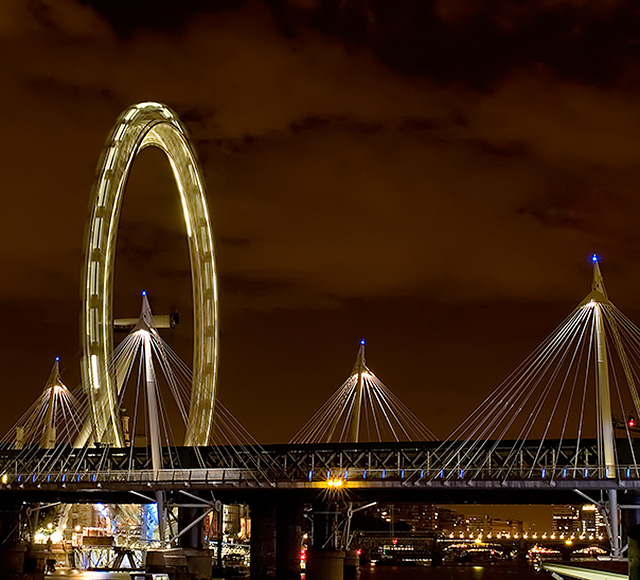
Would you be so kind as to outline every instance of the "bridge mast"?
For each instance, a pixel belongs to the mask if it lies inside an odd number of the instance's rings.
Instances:
[[[593,269],[593,279],[591,292],[582,303],[593,308],[595,332],[597,376],[596,385],[597,395],[597,418],[599,435],[598,448],[600,459],[604,459],[605,473],[607,478],[616,479],[615,437],[612,417],[608,358],[603,311],[603,307],[612,304],[608,298],[600,268],[598,256],[594,253],[592,257]],[[609,489],[608,493],[609,499],[610,537],[613,557],[617,557],[621,555],[618,531],[619,527],[617,489]]]
[[[154,370],[153,357],[151,339],[151,335],[155,330],[152,314],[146,292],[142,292],[142,311],[138,325],[138,330],[142,338],[145,373],[145,381],[149,427],[149,443],[151,448],[152,458],[152,466],[154,473],[162,468],[161,445],[158,404],[157,400],[155,368]]]
[[[350,429],[348,441],[352,443],[359,443],[360,424],[362,407],[364,382],[364,372],[366,371],[365,350],[365,340],[362,338],[353,371],[351,377],[356,376],[357,384],[355,397],[354,412],[351,418]]]
[[[598,419],[601,436],[601,449],[608,478],[616,478],[615,439],[611,406],[611,401],[608,360],[604,320],[602,309],[604,305],[610,304],[605,288],[599,265],[598,257],[594,253],[592,257],[593,271],[592,291],[588,297],[594,309],[594,318],[597,359],[597,386]]]
[[[41,443],[41,447],[45,449],[54,449],[56,442],[55,413],[57,404],[56,389],[60,388],[62,384],[59,369],[59,357],[56,357],[50,376],[45,388],[49,390],[48,406],[44,425],[44,429]]]
[[[591,291],[580,304],[579,308],[586,307],[593,310],[593,334],[595,339],[596,361],[596,398],[597,410],[596,417],[598,432],[598,448],[599,458],[604,464],[607,478],[616,478],[615,438],[612,413],[608,355],[606,341],[606,333],[603,308],[612,304],[607,295],[599,264],[599,257],[595,254],[591,257],[593,265],[593,278]]]
[[[140,334],[142,341],[142,354],[144,358],[145,380],[149,427],[149,444],[151,448],[152,466],[155,479],[162,468],[162,444],[160,431],[159,410],[156,388],[157,388],[156,376],[153,361],[153,355],[152,334],[157,332],[154,322],[154,318],[151,310],[146,291],[142,292],[142,311],[136,329]],[[160,541],[164,542],[165,536],[164,491],[155,491],[158,513],[158,524]]]

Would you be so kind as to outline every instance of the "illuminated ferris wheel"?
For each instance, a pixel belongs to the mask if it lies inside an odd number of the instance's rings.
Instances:
[[[91,406],[91,420],[87,421],[76,443],[81,446],[91,439],[121,447],[124,441],[117,400],[122,386],[109,370],[109,358],[113,348],[113,287],[116,241],[123,196],[134,159],[145,147],[156,147],[165,153],[172,169],[181,200],[186,228],[191,265],[194,311],[194,347],[193,382],[185,441],[185,445],[203,445],[208,443],[212,429],[216,390],[218,333],[217,318],[218,302],[213,240],[202,175],[186,130],[175,113],[163,104],[146,102],[128,108],[119,117],[108,139],[99,163],[92,198],[92,211],[85,244],[83,307],[81,326],[83,348],[82,377]]]

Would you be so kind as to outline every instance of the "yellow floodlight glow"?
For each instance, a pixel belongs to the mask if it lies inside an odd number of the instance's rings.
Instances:
[[[51,542],[54,544],[58,544],[62,542],[63,536],[61,532],[55,531],[50,536]]]
[[[327,486],[334,489],[341,488],[345,486],[345,481],[341,478],[331,478],[327,480]]]

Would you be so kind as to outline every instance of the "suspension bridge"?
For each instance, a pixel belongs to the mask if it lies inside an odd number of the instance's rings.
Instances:
[[[351,547],[350,516],[358,505],[374,501],[397,501],[529,503],[570,502],[578,496],[595,504],[606,517],[612,555],[619,557],[624,550],[619,509],[636,505],[640,480],[635,418],[640,416],[640,330],[609,300],[597,256],[593,256],[593,278],[590,291],[569,316],[446,438],[440,441],[367,365],[364,340],[360,342],[354,366],[347,379],[286,445],[260,445],[217,399],[218,333],[218,300],[213,238],[202,175],[186,130],[172,109],[157,103],[141,103],[124,111],[113,128],[99,162],[85,247],[82,325],[82,386],[72,391],[63,383],[57,359],[38,399],[0,441],[0,533],[7,548],[19,542],[24,505],[87,502],[158,505],[158,545],[203,551],[197,526],[223,502],[248,503],[252,514],[252,578],[295,577],[299,572],[298,553],[303,507],[312,506],[314,557],[310,559],[309,579],[323,578],[324,554]],[[138,318],[114,319],[112,302],[116,239],[122,199],[133,160],[144,147],[157,147],[166,154],[178,187],[189,245],[194,305],[194,360],[191,368],[175,354],[160,332],[176,323],[171,315],[154,315],[145,291]],[[130,330],[114,348],[113,332]]]

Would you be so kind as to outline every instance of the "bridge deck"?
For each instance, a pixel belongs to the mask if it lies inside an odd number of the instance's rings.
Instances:
[[[16,450],[0,450],[0,492],[13,490],[76,491],[104,489],[114,491],[193,488],[226,490],[249,489],[310,491],[334,486],[364,494],[366,490],[389,491],[429,490],[434,491],[554,491],[567,490],[636,489],[640,488],[640,473],[634,463],[619,464],[614,471],[597,465],[596,441],[551,441],[526,443],[518,451],[518,468],[513,468],[513,442],[506,441],[489,447],[490,451],[474,456],[464,468],[452,466],[449,454],[443,452],[444,444],[438,442],[410,443],[302,445],[180,447],[163,449],[163,469],[151,470],[151,458],[148,448],[129,449],[104,447],[75,449],[65,444],[49,450],[34,446]],[[628,441],[619,441],[618,458],[629,457]]]

